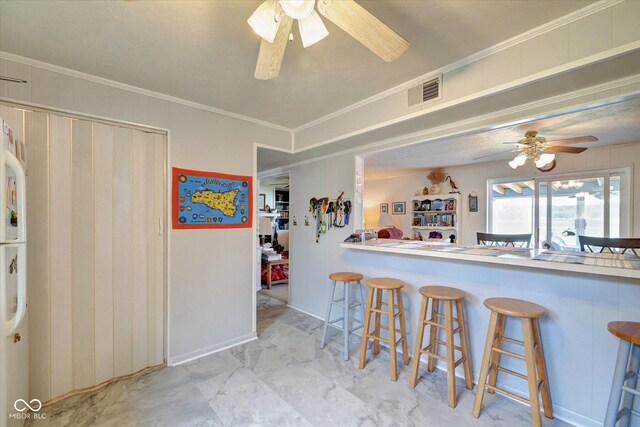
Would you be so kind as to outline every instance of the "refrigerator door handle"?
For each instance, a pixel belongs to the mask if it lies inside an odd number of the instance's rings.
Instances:
[[[17,199],[18,213],[18,229],[17,242],[26,242],[26,176],[21,163],[9,150],[5,149],[4,155],[6,166],[11,169],[16,173],[16,186],[18,201]],[[2,236],[3,239],[6,239],[6,236]]]
[[[6,262],[6,249],[9,247],[17,247],[18,264],[17,269],[17,309],[15,314],[12,319],[5,321],[5,335],[8,337],[16,330],[26,315],[27,303],[26,276],[26,244],[7,244],[5,245],[0,245],[0,274],[6,274],[7,269]],[[6,300],[6,295],[4,295],[0,300]],[[7,292],[4,288],[1,292]]]

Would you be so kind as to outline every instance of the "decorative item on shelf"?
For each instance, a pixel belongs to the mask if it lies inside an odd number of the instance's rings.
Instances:
[[[271,213],[272,211],[271,207],[268,205],[266,205],[264,211],[268,212],[266,213]]]
[[[293,226],[297,226],[298,225],[297,220],[298,219],[294,216],[292,220],[293,224]]]
[[[429,193],[429,188],[425,186],[422,190],[422,195],[428,195]]]
[[[450,236],[449,234],[449,239],[450,243],[455,243],[456,241],[456,236],[455,234],[451,234]]]
[[[451,194],[460,194],[460,192],[456,184],[453,180],[449,174],[444,181],[449,181],[449,184],[451,188],[451,191],[448,193]]]
[[[445,181],[446,175],[447,177],[446,173],[442,168],[438,168],[433,170],[428,174],[427,178],[431,181],[432,185],[429,190],[429,194],[440,194],[440,188],[439,184]]]
[[[442,239],[443,237],[442,233],[438,231],[430,231],[428,237],[430,239]]]
[[[381,214],[386,213],[388,213],[388,203],[382,203],[384,204],[380,204],[380,212]]]

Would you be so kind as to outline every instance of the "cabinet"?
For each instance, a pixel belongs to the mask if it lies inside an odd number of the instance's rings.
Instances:
[[[411,199],[409,205],[411,209],[411,222],[412,238],[422,240],[437,240],[448,242],[452,238],[457,242],[459,231],[459,194],[450,194],[448,195],[438,195],[416,196]]]
[[[277,226],[278,230],[289,230],[289,189],[280,189],[276,188],[274,194],[274,199],[275,209],[278,214],[275,219]]]

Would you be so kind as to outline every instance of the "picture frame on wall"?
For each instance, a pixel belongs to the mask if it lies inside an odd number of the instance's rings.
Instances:
[[[388,203],[382,203],[384,204],[380,204],[380,213],[388,213]]]
[[[469,199],[469,212],[478,212],[478,197],[476,196],[471,196],[470,194]]]
[[[265,193],[261,193],[258,197],[258,210],[261,211],[265,211],[266,207],[266,195]]]
[[[392,214],[397,215],[404,215],[406,212],[406,202],[393,202],[392,205]]]

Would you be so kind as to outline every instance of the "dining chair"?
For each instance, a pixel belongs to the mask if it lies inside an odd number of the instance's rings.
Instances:
[[[525,248],[529,248],[532,235],[531,233],[525,234],[494,234],[477,232],[477,243],[481,245],[498,246]]]
[[[640,238],[610,238],[586,236],[579,235],[580,250],[583,252],[594,252],[601,253],[606,251],[613,254],[623,254],[630,252],[640,257]]]

